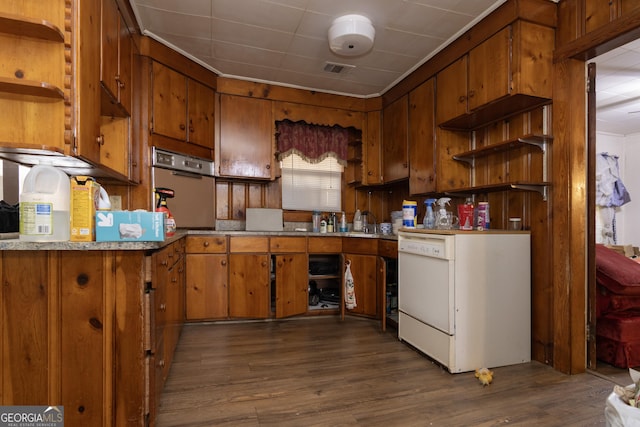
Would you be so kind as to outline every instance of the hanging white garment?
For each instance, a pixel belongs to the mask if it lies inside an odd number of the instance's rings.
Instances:
[[[596,235],[596,239],[599,243],[610,244],[617,244],[617,239],[615,222],[616,208],[622,206],[630,201],[630,196],[620,177],[618,161],[618,156],[604,152],[596,154],[596,204],[602,225],[600,239]]]
[[[596,236],[596,242],[601,243],[607,245],[613,245],[617,244],[617,240],[615,222],[615,207],[597,207],[597,212],[602,225],[600,229],[600,236]]]
[[[344,278],[344,282],[345,307],[350,310],[357,307],[355,291],[354,282],[352,274],[350,268],[350,261],[346,261],[346,269]]]
[[[622,206],[630,201],[630,196],[620,177],[618,162],[618,156],[603,152],[596,155],[596,205],[601,206]]]

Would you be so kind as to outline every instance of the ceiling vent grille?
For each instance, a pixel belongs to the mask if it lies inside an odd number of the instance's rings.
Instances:
[[[355,66],[353,65],[336,63],[326,61],[323,70],[325,72],[339,74],[345,74],[355,68]]]

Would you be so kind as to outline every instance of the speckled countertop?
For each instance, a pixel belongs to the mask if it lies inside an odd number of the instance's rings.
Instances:
[[[168,238],[161,242],[70,242],[27,242],[16,239],[12,239],[0,240],[0,250],[63,250],[67,251],[108,250],[157,250],[187,235],[203,235],[252,236],[297,236],[320,237],[344,237],[373,238],[397,241],[397,235],[366,234],[361,232],[327,233],[317,233],[305,231],[281,231],[277,232],[210,230],[178,230],[174,236]]]

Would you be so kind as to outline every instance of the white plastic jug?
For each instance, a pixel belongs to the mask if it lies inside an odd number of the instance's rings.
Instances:
[[[70,237],[70,180],[66,173],[50,165],[35,165],[29,172],[25,178],[20,196],[20,229],[19,238],[23,241],[37,242],[68,241]]]

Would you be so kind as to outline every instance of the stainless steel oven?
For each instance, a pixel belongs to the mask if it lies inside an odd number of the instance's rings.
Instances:
[[[215,196],[214,163],[210,160],[168,151],[153,146],[152,151],[152,188],[164,187],[174,190],[175,194],[173,198],[167,200],[168,207],[175,219],[178,228],[202,229],[213,229],[215,225]],[[152,204],[155,210],[156,202],[155,193],[151,192]]]

